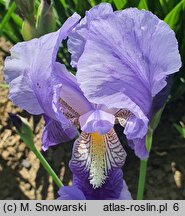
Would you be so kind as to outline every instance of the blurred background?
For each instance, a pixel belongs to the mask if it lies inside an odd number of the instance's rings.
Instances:
[[[98,0],[0,0],[0,199],[52,199],[56,198],[58,189],[54,184],[33,154],[28,149],[17,134],[8,117],[8,112],[17,113],[27,118],[34,131],[35,137],[35,144],[39,150],[41,147],[41,134],[43,126],[43,120],[41,116],[32,116],[16,107],[8,99],[8,87],[5,83],[3,77],[3,64],[5,57],[9,55],[9,49],[18,42],[31,39],[56,30],[63,24],[65,20],[75,12],[79,13],[83,18],[85,11],[102,2],[107,2],[111,3],[114,9],[117,10],[133,7],[149,10],[155,14],[161,19],[168,23],[175,32],[178,40],[183,65],[179,73],[175,75],[169,98],[161,119],[159,126],[155,132],[153,144],[148,166],[146,184],[146,188],[144,196],[145,199],[185,199],[185,69],[184,65],[185,61],[185,0]],[[71,157],[72,142],[59,145],[50,149],[43,154],[66,186],[71,184],[71,173],[68,167],[68,164]],[[124,173],[124,177],[132,194],[133,198],[136,198],[139,170],[139,160],[135,156],[130,148],[128,148],[120,127],[116,125],[116,130],[125,149],[128,155],[126,163],[123,169]],[[69,66],[70,58],[65,43],[60,49],[58,55],[58,60],[65,64],[71,70]]]

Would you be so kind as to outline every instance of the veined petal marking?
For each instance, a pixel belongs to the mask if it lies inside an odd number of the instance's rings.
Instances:
[[[79,138],[75,142],[73,150],[73,154],[72,158],[70,162],[70,166],[73,172],[76,172],[76,174],[83,174],[84,172],[88,172],[90,181],[94,188],[97,188],[102,186],[108,176],[108,172],[114,167],[114,168],[123,166],[126,158],[126,153],[123,148],[113,128],[105,135],[100,135],[97,133],[87,134],[89,133],[82,132]]]
[[[74,144],[72,157],[70,163],[70,167],[72,171],[77,173],[81,173],[84,171],[88,171],[90,167],[91,159],[90,150],[91,138],[90,134],[83,132],[81,132],[80,137],[76,140]]]
[[[122,167],[124,165],[126,158],[127,155],[119,140],[119,139],[114,129],[112,129],[104,136],[106,147],[106,162],[107,170],[109,170],[113,167]]]
[[[74,124],[78,124],[78,119],[80,115],[70,106],[61,98],[60,97],[59,102],[61,106],[61,110],[67,119],[73,123]]]
[[[126,122],[126,121],[132,114],[129,110],[125,109],[120,109],[119,111],[115,113],[116,121],[116,123],[119,123],[123,128],[125,126]]]

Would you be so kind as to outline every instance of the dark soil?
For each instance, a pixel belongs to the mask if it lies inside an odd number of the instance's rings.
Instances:
[[[11,101],[8,100],[8,89],[0,88],[0,199],[53,199],[57,197],[57,188],[54,184],[33,154],[20,139],[10,121],[8,116],[8,112],[17,113],[25,117],[27,117],[34,130],[35,136],[35,144],[39,150],[41,146],[41,134],[43,126],[43,118],[36,116],[31,116],[27,113],[12,105]],[[155,133],[153,145],[148,164],[145,195],[144,196],[145,199],[185,199],[185,139],[182,139],[174,127],[173,124],[185,118],[185,108],[183,99],[179,99],[176,103],[172,103],[168,104],[164,112],[159,126]],[[56,146],[43,153],[46,158],[66,186],[71,184],[71,173],[68,167],[68,163],[71,157],[72,142]],[[134,199],[136,198],[139,170],[139,160],[135,156],[133,152],[126,144],[125,138],[122,134],[120,126],[115,128],[127,152],[127,160],[123,169],[124,171],[124,177],[126,181]],[[0,83],[4,83],[2,73],[4,53],[0,51]],[[7,51],[10,46],[1,37],[0,42],[0,47]]]

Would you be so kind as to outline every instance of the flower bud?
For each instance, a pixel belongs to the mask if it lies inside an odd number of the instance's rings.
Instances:
[[[9,112],[9,116],[13,124],[16,128],[17,132],[20,136],[21,138],[28,147],[32,150],[36,149],[35,148],[33,140],[33,134],[32,130],[29,125],[29,124],[26,119],[14,114],[10,113]]]
[[[39,36],[37,31],[34,25],[33,27],[26,19],[23,23],[22,28],[22,35],[24,40],[27,41]]]
[[[5,6],[6,9],[8,9],[13,1],[14,0],[3,0],[3,2]]]
[[[33,25],[34,23],[34,6],[35,0],[15,0],[17,7],[23,16],[29,23]]]
[[[51,0],[42,0],[39,6],[37,17],[37,29],[40,35],[41,35],[54,31],[56,27],[56,18],[55,18],[52,5]]]

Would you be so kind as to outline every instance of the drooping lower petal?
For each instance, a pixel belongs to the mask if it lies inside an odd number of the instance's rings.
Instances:
[[[114,113],[116,119],[116,123],[118,123],[123,127],[125,127],[126,123],[130,116],[132,116],[132,114],[129,110],[125,109],[117,109],[119,110]]]
[[[142,137],[144,138],[138,138],[130,140],[128,140],[128,144],[134,151],[136,156],[137,156],[141,159],[143,160],[147,158],[149,155],[148,151],[146,147],[146,136]]]
[[[73,187],[67,186],[63,186],[59,189],[58,193],[59,195],[58,200],[84,200],[86,199],[82,191],[77,188],[79,187],[71,186]]]
[[[128,189],[128,186],[127,186],[125,181],[123,179],[123,188],[118,199],[121,200],[132,200],[132,198],[131,194]]]
[[[49,118],[45,116],[46,124],[43,131],[42,138],[42,148],[44,151],[48,149],[51,145],[52,146],[69,141],[73,139],[77,136],[77,132],[75,128],[71,127],[67,128],[64,129],[62,124],[59,122]],[[47,121],[46,119],[47,118]]]
[[[83,199],[90,200],[131,200],[132,198],[127,186],[124,180],[123,179],[123,174],[121,170],[122,169],[115,169],[110,172],[109,178],[106,181],[104,185],[100,188],[95,189],[89,184],[88,177],[89,176],[85,175],[81,178],[76,175],[73,176],[73,184],[71,187],[67,186],[61,187],[59,191],[58,192],[59,196],[58,200],[85,200]]]
[[[96,133],[89,134],[84,132],[81,133],[80,137],[76,140],[74,144],[72,158],[70,162],[70,168],[75,175],[79,176],[79,178],[83,178],[84,174],[88,176],[89,181],[93,188],[97,188],[101,187],[106,181],[109,176],[109,172],[114,168],[121,168],[125,161],[126,157],[126,153],[123,148],[113,128],[107,134],[103,135]]]

